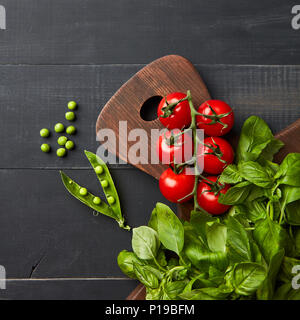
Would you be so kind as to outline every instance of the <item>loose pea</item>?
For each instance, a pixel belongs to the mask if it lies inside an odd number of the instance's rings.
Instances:
[[[44,128],[40,130],[40,136],[44,138],[48,137],[50,135],[50,131],[46,128]]]
[[[76,133],[76,128],[73,126],[68,126],[66,129],[66,133],[70,135],[72,135]]]
[[[65,147],[66,149],[71,150],[75,147],[75,145],[73,141],[70,140],[66,142]]]
[[[46,153],[48,153],[50,150],[50,146],[47,144],[42,144],[41,146],[41,150]]]
[[[63,124],[61,123],[57,123],[54,128],[55,132],[60,133],[64,131],[64,129],[65,129]]]
[[[56,153],[58,157],[64,157],[66,154],[66,149],[64,148],[61,148],[57,149]]]
[[[94,197],[93,199],[93,203],[97,205],[101,203],[101,199],[98,197]]]
[[[80,188],[79,192],[81,194],[79,195],[86,196],[88,192],[86,188]]]
[[[99,165],[99,167],[98,165],[95,169],[96,174],[102,174],[103,172],[103,167]]]
[[[107,200],[109,204],[113,204],[115,201],[114,197],[110,196],[107,198]]]
[[[75,113],[73,112],[67,112],[65,115],[66,120],[71,121],[73,121],[75,118]]]
[[[104,188],[108,187],[108,181],[106,180],[102,180],[101,182],[101,186]]]
[[[62,136],[60,137],[59,137],[57,141],[59,145],[64,146],[66,143],[68,139],[66,138],[68,137]]]
[[[70,101],[68,104],[68,109],[71,110],[75,110],[77,106],[77,103],[74,101]]]

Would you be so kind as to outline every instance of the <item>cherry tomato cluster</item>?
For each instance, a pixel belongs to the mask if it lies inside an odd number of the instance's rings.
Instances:
[[[160,161],[164,164],[168,164],[169,168],[162,173],[159,182],[160,189],[165,198],[172,202],[181,203],[190,200],[196,192],[198,205],[203,209],[211,214],[218,215],[227,211],[229,207],[218,202],[219,195],[226,193],[230,186],[219,183],[218,178],[226,166],[232,163],[234,159],[234,152],[231,146],[222,136],[226,134],[232,129],[234,122],[234,114],[230,106],[224,102],[219,100],[209,100],[200,105],[196,114],[196,122],[197,128],[204,130],[205,137],[198,149],[197,154],[194,156],[194,141],[192,135],[185,129],[190,128],[192,120],[191,109],[186,94],[179,92],[174,92],[163,98],[159,104],[157,113],[161,122],[168,130],[160,135],[157,141],[157,153]],[[196,190],[195,185],[195,176],[190,165],[203,163],[203,171],[205,175],[201,177]]]

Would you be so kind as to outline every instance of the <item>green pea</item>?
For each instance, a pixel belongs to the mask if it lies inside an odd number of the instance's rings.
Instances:
[[[107,200],[110,205],[114,203],[115,201],[114,197],[110,196],[107,198]]]
[[[103,167],[99,165],[99,167],[98,165],[95,169],[96,174],[102,174],[103,172]]]
[[[40,130],[40,136],[44,138],[48,137],[50,135],[50,131],[46,128],[44,128]]]
[[[66,133],[70,135],[72,135],[76,133],[76,128],[73,126],[68,126],[66,129]]]
[[[75,113],[73,112],[67,112],[65,115],[66,120],[71,121],[75,120]]]
[[[61,148],[57,149],[56,153],[58,157],[64,157],[66,154],[66,149],[64,148]]]
[[[55,132],[60,133],[64,131],[64,129],[65,129],[63,124],[61,123],[57,123],[54,128]]]
[[[42,144],[41,147],[41,151],[44,151],[42,152],[48,153],[50,150],[51,149],[49,145],[47,144]]]
[[[66,149],[71,150],[75,147],[75,145],[73,141],[70,140],[66,142],[65,147]]]
[[[101,199],[98,197],[94,197],[93,199],[93,203],[97,205],[99,205],[101,203]]]
[[[101,186],[104,188],[108,187],[108,181],[106,180],[102,180],[101,182]]]
[[[70,101],[68,104],[68,109],[71,110],[75,110],[77,106],[77,103],[74,101]]]
[[[80,188],[79,192],[81,194],[79,195],[86,196],[88,192],[86,188]]]
[[[68,139],[66,138],[68,137],[62,136],[60,137],[59,137],[57,141],[59,145],[64,146],[66,143]]]

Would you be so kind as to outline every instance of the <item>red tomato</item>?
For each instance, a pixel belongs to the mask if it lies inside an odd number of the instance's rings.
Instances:
[[[159,104],[157,114],[161,123],[170,130],[175,129],[182,129],[190,125],[191,121],[191,113],[188,101],[186,100],[179,103],[174,107],[167,110],[163,110],[163,108],[168,108],[168,105],[175,103],[182,99],[186,97],[186,94],[178,92],[174,92],[166,96],[166,98],[163,98]],[[167,117],[161,117],[166,113]]]
[[[196,118],[197,125],[199,129],[203,129],[206,135],[211,136],[222,136],[229,132],[232,128],[234,123],[234,114],[230,106],[224,102],[220,100],[208,100],[201,105],[198,110],[199,114],[200,113],[204,115],[198,115]],[[213,119],[205,117],[205,115],[210,116],[215,116],[215,118]],[[213,124],[209,124],[213,121],[219,121]]]
[[[203,180],[199,183],[197,191],[197,198],[199,206],[209,213],[213,215],[217,215],[225,213],[231,206],[227,205],[221,204],[218,202],[219,196],[220,193],[225,194],[231,186],[226,184],[224,188],[216,195],[212,187],[208,184],[209,182],[205,180]],[[218,176],[209,176],[205,178],[214,183],[217,181]],[[219,185],[221,185],[220,182]]]
[[[185,170],[179,174],[175,174],[171,168],[166,169],[160,177],[159,182],[159,187],[162,194],[166,199],[172,202],[179,203],[185,202],[191,199],[192,195],[180,201],[183,198],[192,193],[194,186],[195,179],[193,175],[186,174]]]
[[[219,174],[223,171],[225,167],[233,162],[234,158],[234,152],[231,146],[225,139],[217,137],[208,137],[203,140],[204,145],[199,148],[198,155],[198,159],[203,158],[204,172],[215,175]],[[213,152],[215,154],[209,154]],[[220,159],[224,161],[223,163]],[[207,146],[213,147],[211,148]]]
[[[193,141],[190,135],[187,133],[179,135],[181,131],[178,129],[173,129],[175,130],[165,132],[159,136],[156,149],[160,162],[164,164],[174,164],[174,160],[177,164],[185,162],[191,159],[193,155]]]

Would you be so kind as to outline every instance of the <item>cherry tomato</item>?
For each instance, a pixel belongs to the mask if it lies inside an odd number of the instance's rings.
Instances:
[[[199,147],[198,156],[198,162],[203,157],[204,172],[209,174],[218,175],[223,171],[225,167],[233,162],[234,158],[234,153],[233,149],[229,143],[225,139],[217,137],[208,137],[203,140],[203,146]]]
[[[161,122],[164,126],[170,130],[175,129],[182,129],[190,125],[191,121],[191,113],[188,101],[187,100],[183,101],[172,107],[172,104],[177,102],[182,99],[186,97],[186,94],[179,92],[175,92],[168,95],[162,99],[158,107],[157,114]],[[169,105],[169,110],[168,108]]]
[[[175,130],[165,132],[160,135],[157,141],[157,145],[156,149],[160,162],[164,164],[169,164],[173,165],[175,160],[177,164],[185,162],[191,159],[193,155],[193,142],[192,138],[188,133],[180,134],[181,131],[178,129],[173,129]]]
[[[210,182],[206,181],[209,180],[213,184],[216,182],[218,177],[216,176],[209,176],[205,178],[208,180],[202,180],[199,184],[198,186],[197,193],[197,198],[199,206],[209,213],[213,215],[217,215],[225,213],[231,206],[225,205],[218,202],[219,196],[220,193],[225,194],[231,186],[226,184],[223,189],[220,190],[218,194],[215,194],[215,192],[214,187],[209,186]],[[221,186],[220,182],[217,184]]]
[[[172,202],[179,203],[185,202],[191,199],[193,195],[191,195],[186,198],[182,200],[181,199],[192,193],[194,186],[195,178],[194,180],[194,175],[188,174],[185,170],[181,173],[175,174],[171,168],[169,168],[163,172],[159,180],[159,184],[160,190],[163,196],[168,200]]]
[[[230,106],[224,102],[220,100],[208,100],[201,105],[198,110],[199,113],[204,114],[196,116],[196,120],[198,128],[203,129],[206,135],[211,136],[222,136],[228,133],[232,129],[234,122],[234,114]],[[204,116],[210,116],[215,117],[213,119],[210,117],[209,118]],[[216,123],[209,124],[213,122]]]

